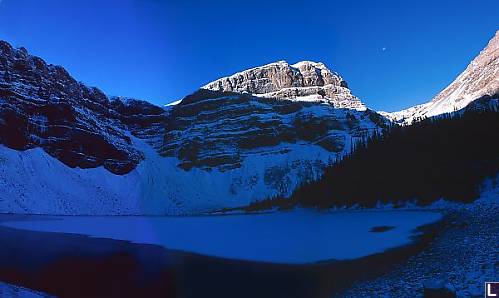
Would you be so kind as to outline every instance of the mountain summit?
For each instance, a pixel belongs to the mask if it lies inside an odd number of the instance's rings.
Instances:
[[[393,113],[384,114],[395,121],[407,124],[411,123],[416,119],[430,117],[462,109],[475,100],[485,97],[489,97],[494,98],[499,97],[499,29],[484,49],[480,53],[454,81],[429,102],[421,105],[412,107],[408,109]]]
[[[351,94],[346,83],[339,74],[330,70],[322,63],[307,61],[302,61],[291,65],[284,61],[276,62],[242,71],[227,77],[223,77],[204,86],[201,88],[216,91],[226,91],[244,93],[250,93],[256,96],[271,98],[277,98],[301,101],[324,102],[332,105],[336,108],[347,108],[361,110],[365,110],[366,108],[359,99]]]

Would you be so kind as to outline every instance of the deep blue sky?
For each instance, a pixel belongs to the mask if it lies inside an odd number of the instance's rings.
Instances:
[[[481,50],[499,27],[499,0],[415,1],[318,1],[234,1],[88,0],[0,0],[0,37],[16,46],[24,46],[33,54],[40,56],[50,63],[62,65],[78,80],[97,87],[109,94],[136,97],[162,104],[181,98],[208,82],[244,69],[279,60],[286,60],[291,63],[303,60],[321,61],[340,74],[348,81],[353,93],[373,109],[392,111],[427,101],[454,79]]]

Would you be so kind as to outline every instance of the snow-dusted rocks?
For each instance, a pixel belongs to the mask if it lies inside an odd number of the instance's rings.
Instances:
[[[397,122],[404,124],[409,124],[418,119],[430,117],[446,113],[450,113],[462,109],[477,99],[486,98],[499,98],[499,31],[497,31],[494,37],[490,40],[488,44],[480,53],[454,81],[434,98],[430,102],[401,111],[392,113],[381,113],[385,116]]]
[[[300,151],[298,160],[294,161],[294,168],[303,163],[324,166],[328,159],[332,160],[349,151],[352,139],[362,137],[385,124],[384,119],[370,110],[358,111],[354,109],[339,109],[329,104],[317,102],[305,102],[265,98],[248,94],[206,90],[201,90],[187,97],[179,104],[173,108],[167,123],[165,139],[162,154],[166,156],[176,156],[181,162],[179,166],[187,170],[193,167],[210,170],[216,167],[223,171],[240,168],[248,156],[259,156],[263,159],[273,156],[285,156],[291,151]],[[295,177],[286,177],[291,167],[281,169],[277,165],[270,167],[282,172],[274,178],[282,183],[288,180],[296,180]],[[310,156],[313,146],[323,152],[323,157],[319,158]],[[286,184],[281,189],[293,189],[294,183]],[[307,168],[306,172],[316,172]],[[265,176],[272,176],[269,171]]]
[[[322,102],[327,103],[337,108],[348,108],[360,110],[365,110],[366,108],[359,99],[351,94],[346,82],[336,73],[328,69],[323,63],[319,63],[308,61],[304,61],[291,65],[284,61],[280,61],[262,66],[243,71],[230,76],[219,79],[204,86],[203,89],[218,91],[226,91],[244,93],[250,93],[256,96],[285,99],[300,101]]]

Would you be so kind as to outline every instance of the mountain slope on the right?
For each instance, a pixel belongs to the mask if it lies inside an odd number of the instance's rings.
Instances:
[[[380,204],[390,204],[404,206],[409,202],[424,205],[443,199],[448,201],[471,202],[478,198],[486,181],[499,182],[499,139],[497,135],[499,128],[499,31],[481,53],[456,80],[429,103],[400,112],[384,116],[391,116],[392,125],[381,133],[377,133],[354,144],[354,150],[338,162],[328,166],[320,179],[303,184],[293,192],[290,198],[274,198],[255,203],[248,207],[249,210],[264,209],[277,206],[283,208],[297,206],[327,208],[350,206],[374,207]]]
[[[484,49],[480,53],[454,81],[429,102],[400,111],[391,113],[381,113],[394,122],[406,125],[418,120],[463,109],[472,102],[483,97],[499,97],[499,29]]]

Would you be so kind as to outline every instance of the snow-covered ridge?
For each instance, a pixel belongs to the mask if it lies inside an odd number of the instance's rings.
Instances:
[[[480,53],[454,81],[429,102],[424,104],[415,106],[401,111],[391,113],[379,112],[384,116],[396,122],[404,124],[409,124],[419,119],[435,116],[446,113],[450,113],[462,109],[475,100],[485,97],[489,97],[494,98],[499,97],[499,29],[484,49]]]
[[[172,102],[171,102],[165,105],[165,107],[170,107],[178,105],[182,100],[177,100]]]

